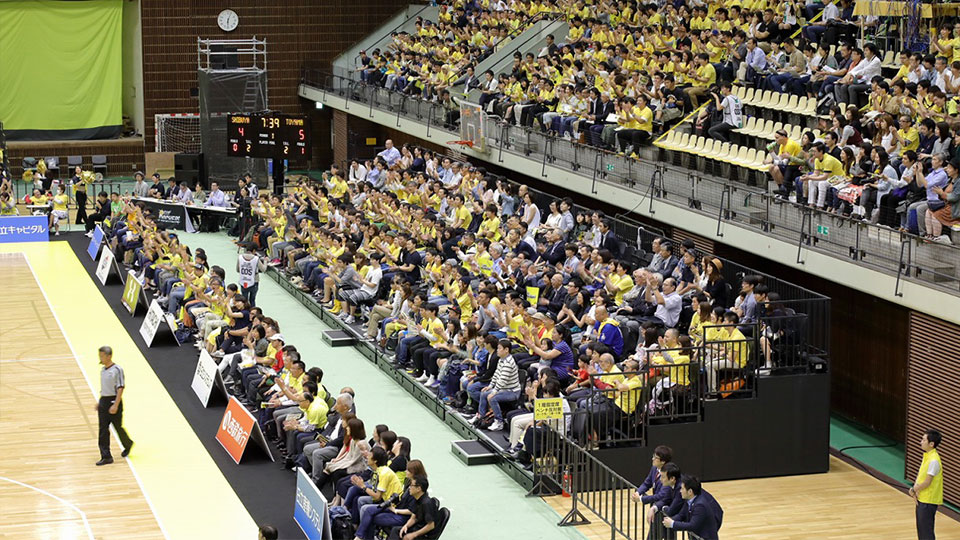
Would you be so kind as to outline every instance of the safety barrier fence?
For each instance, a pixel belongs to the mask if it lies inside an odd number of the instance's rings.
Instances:
[[[639,193],[646,213],[656,216],[655,202],[674,205],[717,219],[716,237],[723,239],[725,223],[771,235],[797,245],[796,263],[804,264],[807,252],[813,250],[897,277],[894,293],[902,296],[901,280],[909,279],[951,294],[960,295],[960,279],[956,273],[960,258],[960,246],[924,242],[920,237],[867,222],[854,220],[805,206],[778,200],[762,187],[754,187],[714,176],[712,164],[705,160],[701,171],[643,158],[631,158],[542,132],[536,129],[497,122],[497,118],[488,118],[487,145],[490,151],[489,161],[500,164],[508,154],[541,161],[541,175],[547,176],[547,166],[564,169],[591,180],[591,194],[597,194],[597,184],[613,185]],[[333,96],[344,99],[344,109],[361,116],[365,110],[372,118],[374,109],[396,114],[398,128],[402,120],[413,120],[426,126],[428,138],[435,129],[449,135],[451,140],[460,138],[459,131],[447,121],[444,108],[441,104],[393,92],[318,70],[303,70],[302,83],[323,92],[323,100]]]
[[[670,531],[662,525],[664,514],[651,509],[651,505],[643,502],[637,492],[637,487],[610,468],[573,440],[562,433],[562,429],[555,422],[543,421],[529,429],[536,430],[533,454],[533,468],[535,483],[529,495],[555,494],[559,490],[564,497],[569,497],[570,508],[558,524],[562,526],[576,526],[599,522],[609,530],[611,540],[621,538],[627,540],[655,540],[678,539],[700,540],[695,534],[684,531]]]

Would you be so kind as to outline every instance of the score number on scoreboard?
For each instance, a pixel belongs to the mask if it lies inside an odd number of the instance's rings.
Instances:
[[[228,143],[227,155],[238,157],[293,159],[311,159],[310,125],[308,117],[276,114],[238,114],[229,116],[227,129]]]

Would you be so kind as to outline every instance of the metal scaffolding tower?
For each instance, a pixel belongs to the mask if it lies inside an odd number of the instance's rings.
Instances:
[[[228,40],[198,39],[198,79],[199,87],[201,144],[208,181],[215,181],[228,188],[234,187],[238,178],[247,173],[251,174],[261,188],[268,186],[267,169],[267,160],[258,158],[227,157],[227,118],[229,114],[258,112],[268,109],[267,92],[267,57],[266,40],[254,38],[248,39]]]

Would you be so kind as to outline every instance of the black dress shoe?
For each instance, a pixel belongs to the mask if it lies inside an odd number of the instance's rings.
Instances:
[[[132,442],[131,441],[130,445],[123,449],[121,453],[121,457],[127,457],[129,454],[131,450],[134,443]]]
[[[96,461],[96,466],[101,466],[105,465],[112,464],[114,461],[112,457],[105,457],[107,458],[103,458],[97,462]]]

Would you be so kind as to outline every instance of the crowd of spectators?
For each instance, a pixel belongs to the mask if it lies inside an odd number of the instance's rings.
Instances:
[[[363,58],[362,78],[390,89],[405,89],[444,104],[447,125],[454,127],[460,112],[455,97],[476,89],[480,106],[509,123],[535,127],[572,140],[631,155],[686,114],[705,103],[696,124],[712,137],[726,142],[744,123],[743,105],[725,81],[818,99],[822,136],[804,132],[803,140],[786,144],[781,134],[766,150],[770,176],[777,182],[776,195],[834,212],[918,234],[931,241],[949,242],[949,228],[960,223],[960,199],[952,195],[955,177],[948,177],[950,163],[956,155],[957,107],[955,97],[960,86],[960,25],[943,24],[927,52],[903,53],[900,69],[885,78],[881,72],[882,51],[871,42],[856,47],[856,37],[883,31],[878,16],[853,14],[853,2],[726,2],[647,4],[621,1],[592,3],[565,0],[542,2],[455,2],[440,6],[440,22],[420,21],[416,35],[394,35],[394,51]],[[474,69],[481,55],[503,44],[501,29],[510,35],[530,23],[517,12],[568,21],[569,35],[557,42],[549,35],[542,50],[515,54],[512,67],[500,73],[476,73]],[[935,180],[924,184],[902,160],[911,151],[918,155],[920,167]],[[822,142],[835,160],[818,158],[815,144]],[[933,154],[944,154],[940,167],[931,166]],[[403,73],[413,73],[414,87],[410,88]]]
[[[861,116],[855,108],[848,107],[845,114],[838,109],[831,110],[827,123],[833,127],[819,139],[811,132],[805,132],[800,141],[792,140],[785,130],[778,130],[768,148],[768,171],[778,186],[776,196],[832,213],[870,221],[879,225],[919,235],[926,241],[952,243],[947,231],[960,227],[960,134],[955,133],[948,122],[926,117],[916,123],[909,113],[900,113],[898,121],[889,113]],[[900,89],[892,96],[886,95],[887,83],[876,80],[874,84],[885,100],[904,98]],[[901,80],[896,87],[904,87]]]
[[[283,457],[284,469],[302,468],[331,499],[331,516],[354,526],[358,539],[370,540],[379,529],[393,538],[437,538],[445,522],[437,500],[428,495],[429,484],[423,462],[411,457],[411,441],[381,424],[370,430],[357,415],[356,393],[346,385],[333,394],[325,385],[322,367],[307,368],[303,353],[280,332],[280,322],[255,305],[257,277],[264,267],[254,256],[243,252],[236,261],[240,283],[227,283],[224,267],[210,264],[203,249],[190,250],[177,235],[159,228],[152,212],[130,198],[116,198],[112,212],[100,219],[110,247],[127,266],[136,270],[138,279],[178,321],[177,337],[182,343],[194,338],[196,347],[210,352],[217,361],[229,391],[255,415],[264,433],[275,443]]]
[[[528,187],[493,178],[481,168],[413,148],[395,149],[389,141],[371,167],[354,161],[347,172],[333,165],[319,180],[302,181],[286,195],[264,195],[251,202],[240,241],[354,329],[365,340],[393,352],[392,361],[461,410],[476,425],[494,430],[510,430],[512,450],[518,457],[532,437],[532,400],[545,394],[564,397],[579,410],[565,428],[586,443],[607,436],[594,431],[600,417],[611,427],[621,420],[629,423],[662,402],[639,403],[646,387],[665,400],[673,386],[686,386],[701,375],[679,367],[697,361],[714,396],[726,386],[724,373],[742,374],[749,360],[748,349],[762,314],[780,311],[779,297],[751,274],[728,283],[721,260],[685,244],[656,239],[646,259],[613,232],[612,221],[600,212],[577,212],[569,199],[552,200],[542,211]],[[587,399],[597,380],[608,399]],[[240,341],[228,338],[223,354],[235,353]],[[649,369],[667,366],[651,377]],[[776,361],[774,347],[767,361]]]

